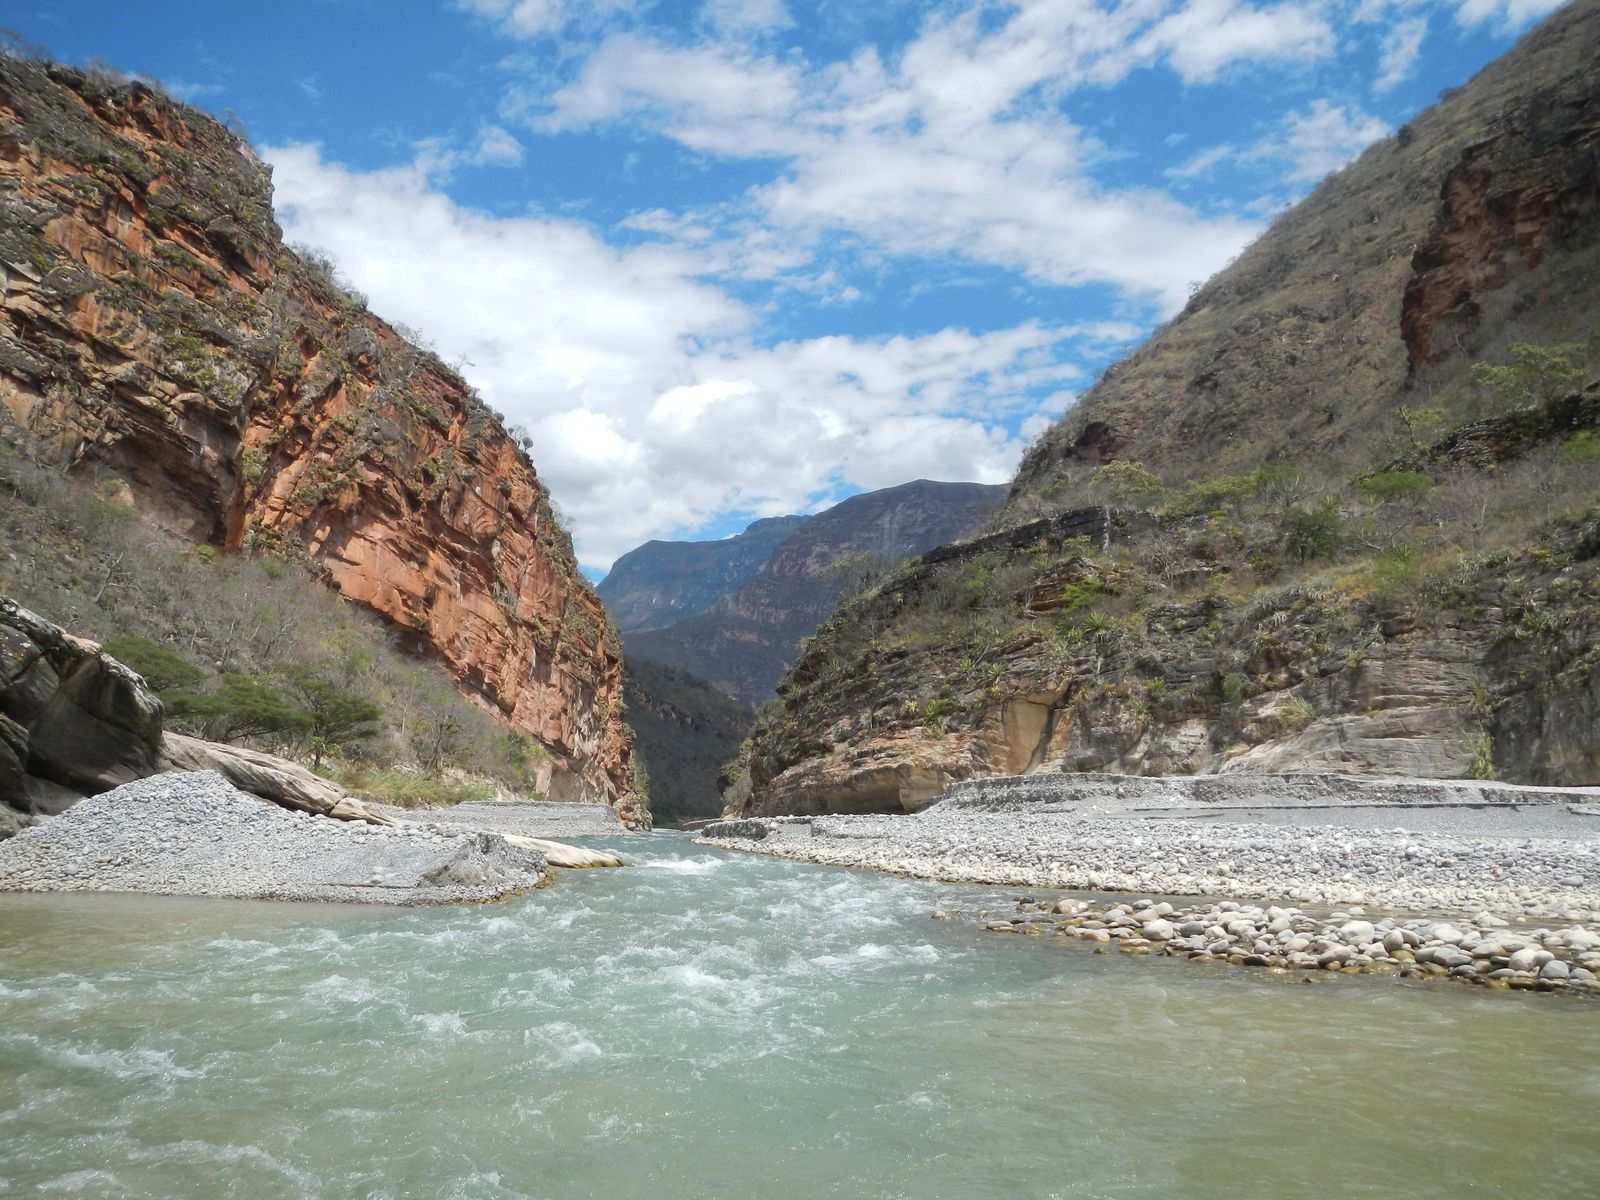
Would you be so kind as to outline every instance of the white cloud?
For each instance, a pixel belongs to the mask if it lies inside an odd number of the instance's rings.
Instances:
[[[1274,61],[1310,61],[1331,56],[1337,41],[1333,30],[1317,4],[1288,3],[1260,9],[1231,0],[1190,0],[1182,8],[1158,22],[1134,47],[1134,54],[1142,59],[1164,56],[1187,83],[1210,82],[1231,64]]]
[[[782,0],[707,0],[701,11],[701,19],[720,32],[733,35],[766,31],[793,26],[794,22]]]
[[[205,97],[223,92],[225,88],[220,84],[191,82],[176,78],[158,79],[136,75],[134,77],[161,89],[180,101],[191,104],[197,103]]]
[[[1351,161],[1373,142],[1387,135],[1389,128],[1381,119],[1319,98],[1303,111],[1290,113],[1284,120],[1279,134],[1265,141],[1252,151],[1252,156],[1282,159],[1289,164],[1288,180],[1297,183],[1312,183]]]
[[[1206,176],[1218,165],[1237,157],[1239,151],[1231,144],[1222,144],[1202,150],[1180,165],[1167,169],[1164,173],[1168,178],[1187,180]]]
[[[790,254],[838,234],[861,238],[893,256],[955,255],[1055,285],[1107,283],[1169,311],[1183,304],[1189,282],[1220,267],[1259,229],[1252,221],[1203,215],[1155,189],[1101,187],[1088,174],[1102,150],[1048,99],[1069,86],[1121,76],[1143,59],[1181,56],[1202,74],[1236,59],[1305,55],[1321,35],[1298,5],[1258,11],[1226,2],[1220,16],[1232,40],[1199,50],[1168,28],[1136,54],[1126,50],[1147,6],[1132,5],[1108,14],[1085,2],[1045,3],[1033,0],[996,28],[974,11],[931,19],[897,62],[887,63],[869,46],[847,61],[818,68],[722,45],[669,46],[631,32],[612,36],[589,58],[575,79],[549,96],[524,91],[510,109],[544,132],[575,130],[624,119],[652,127],[695,151],[730,158],[782,160],[788,168],[741,199],[688,217],[652,214],[640,220],[677,220],[744,239],[758,226]],[[1212,0],[1198,0],[1179,14],[1199,13]]]
[[[1012,471],[1022,443],[1006,431],[1043,404],[1058,413],[1080,376],[1069,360],[1077,351],[1132,339],[1138,327],[1114,322],[1062,327],[1035,322],[985,334],[948,329],[918,337],[800,339],[763,347],[751,342],[752,312],[704,279],[707,260],[699,249],[675,245],[610,246],[582,223],[544,216],[497,218],[458,206],[439,190],[426,161],[364,174],[326,161],[314,145],[268,148],[287,237],[325,247],[382,315],[420,328],[447,359],[468,360],[467,375],[493,405],[534,432],[533,460],[574,526],[581,560],[595,568],[650,537],[680,535],[729,510],[761,515],[807,510],[820,501],[921,476],[1001,482]]]
[[[521,143],[510,133],[498,125],[484,125],[479,129],[475,145],[466,160],[476,166],[516,166],[522,162],[524,152]]]
[[[1460,0],[1457,12],[1457,22],[1468,27],[1493,23],[1501,33],[1516,33],[1560,8],[1565,0]]]
[[[511,35],[524,38],[557,31],[564,22],[564,6],[562,0],[458,0],[458,7],[497,22]]]
[[[1390,90],[1409,77],[1420,55],[1421,47],[1428,28],[1426,18],[1413,18],[1393,23],[1384,39],[1380,62],[1380,74],[1373,87],[1380,92]]]

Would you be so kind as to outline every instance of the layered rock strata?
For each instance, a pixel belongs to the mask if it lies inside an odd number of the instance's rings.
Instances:
[[[95,75],[4,57],[0,75],[0,437],[45,461],[96,478],[105,496],[131,504],[177,533],[227,551],[303,556],[344,596],[384,616],[420,650],[438,658],[465,694],[551,750],[550,768],[536,784],[554,798],[618,801],[627,820],[648,821],[644,800],[631,792],[630,737],[622,719],[620,649],[599,600],[577,572],[568,538],[524,449],[457,374],[371,313],[318,262],[285,246],[272,216],[270,170],[223,125],[138,83],[109,85]]]

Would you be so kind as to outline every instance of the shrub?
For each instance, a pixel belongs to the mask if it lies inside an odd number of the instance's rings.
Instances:
[[[1519,342],[1510,346],[1511,364],[1498,366],[1482,362],[1472,366],[1471,377],[1474,384],[1487,391],[1504,407],[1523,408],[1544,404],[1564,397],[1582,388],[1583,372],[1577,361],[1582,353],[1582,347],[1574,342],[1543,346]]]
[[[1124,503],[1150,499],[1164,492],[1165,487],[1160,477],[1136,460],[1115,460],[1100,467],[1091,475],[1090,486],[1114,503]]]
[[[1312,510],[1295,506],[1286,511],[1282,520],[1286,554],[1301,562],[1332,557],[1344,549],[1348,539],[1336,504],[1330,498]]]
[[[1561,461],[1582,464],[1600,464],[1600,437],[1590,430],[1580,430],[1561,444],[1557,451],[1557,456]]]
[[[1411,499],[1423,494],[1433,487],[1433,482],[1427,475],[1412,471],[1388,471],[1373,475],[1359,481],[1356,486],[1364,498],[1374,503]]]

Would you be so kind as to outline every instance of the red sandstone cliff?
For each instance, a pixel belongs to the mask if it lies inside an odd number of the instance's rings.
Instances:
[[[435,356],[412,345],[331,281],[325,268],[286,249],[272,216],[270,173],[244,142],[214,120],[144,87],[14,59],[0,63],[0,436],[96,479],[176,532],[226,548],[305,555],[344,596],[381,614],[438,656],[465,693],[544,744],[554,756],[546,787],[553,798],[619,801],[626,819],[649,820],[643,799],[631,793],[631,735],[622,719],[619,646],[597,597],[580,575],[533,465],[474,392]]]

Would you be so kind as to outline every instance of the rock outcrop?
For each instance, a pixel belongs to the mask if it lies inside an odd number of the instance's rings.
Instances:
[[[73,806],[80,800],[162,772],[215,771],[235,787],[286,808],[341,819],[384,825],[393,823],[334,784],[290,762],[265,753],[164,732],[164,708],[141,677],[92,642],[79,638],[0,596],[0,839]]]
[[[95,476],[106,494],[136,507],[175,532],[228,551],[303,556],[345,597],[382,615],[446,667],[463,693],[552,751],[551,798],[618,801],[630,821],[648,821],[643,799],[632,794],[629,733],[620,715],[621,651],[599,600],[576,570],[570,545],[527,454],[458,375],[375,316],[320,263],[285,246],[272,216],[270,173],[243,141],[217,122],[138,83],[114,85],[75,70],[0,57],[0,437],[45,461]]]

